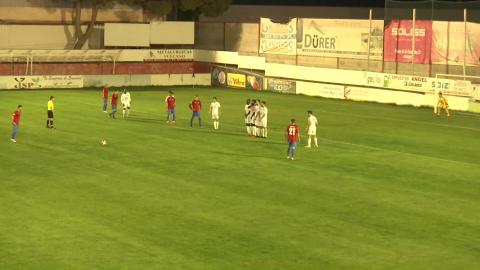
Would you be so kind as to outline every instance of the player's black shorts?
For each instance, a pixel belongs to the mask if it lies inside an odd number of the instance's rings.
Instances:
[[[48,109],[47,114],[48,118],[54,118],[54,114],[53,111],[49,110]]]

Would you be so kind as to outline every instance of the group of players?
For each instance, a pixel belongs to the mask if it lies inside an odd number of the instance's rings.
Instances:
[[[247,135],[262,138],[267,138],[268,134],[268,109],[265,101],[263,101],[252,99],[247,99],[245,107],[245,120]]]
[[[168,95],[165,99],[165,106],[167,110],[166,119],[167,124],[176,124],[176,99],[173,91],[169,91]],[[197,95],[188,106],[192,112],[192,116],[190,120],[190,126],[193,127],[193,122],[196,117],[201,128],[202,126],[202,119],[201,117],[202,103]],[[211,114],[215,131],[219,129],[219,122],[221,110],[221,105],[215,96],[209,107],[209,113]],[[124,120],[130,116],[131,103],[131,96],[127,89],[124,89],[120,99],[122,104],[122,114]],[[115,115],[117,111],[118,101],[118,91],[115,91],[111,97],[111,111],[108,115],[115,120]],[[108,113],[109,88],[108,85],[105,85],[102,90],[103,106],[103,112]]]
[[[267,138],[268,134],[268,109],[265,101],[253,99],[248,99],[246,102],[244,115],[247,135],[262,138]],[[297,144],[300,140],[299,130],[297,125],[295,119],[292,119],[285,132],[286,138],[288,142],[287,157],[288,160],[294,160]],[[167,124],[176,124],[176,99],[173,91],[170,91],[165,99],[166,119]],[[308,141],[307,148],[311,148],[312,139],[314,143],[314,147],[318,147],[318,140],[316,136],[316,132],[318,121],[312,111],[308,111]],[[209,107],[209,113],[211,116],[214,130],[218,130],[220,125],[221,105],[217,97],[214,97]],[[193,122],[197,117],[199,126],[202,127],[202,117],[201,119],[202,103],[199,97],[195,96],[192,102],[188,106],[192,113],[190,120],[190,127],[193,127]],[[128,118],[131,104],[131,97],[128,91],[124,90],[121,99],[123,106],[123,118]],[[117,110],[118,92],[114,92],[111,99],[112,112],[109,114],[113,119]],[[103,89],[103,111],[107,112],[109,85],[105,85]]]
[[[253,99],[247,99],[245,107],[245,122],[247,135],[263,138],[267,138],[268,134],[268,109],[265,101]],[[287,159],[294,160],[297,144],[300,140],[299,130],[295,119],[291,119],[290,123],[285,131],[286,138],[288,143]],[[313,139],[314,147],[318,147],[318,140],[316,136],[316,132],[318,121],[312,111],[308,111],[307,148],[311,148]],[[167,124],[176,124],[176,100],[174,92],[170,91],[165,100],[165,106],[167,110],[166,120]],[[193,127],[194,119],[197,118],[200,127],[202,127],[202,120],[201,116],[202,104],[198,96],[195,96],[193,100],[188,106],[192,113],[190,120],[190,126]],[[217,98],[214,97],[209,108],[209,114],[211,114],[214,129],[218,130],[220,125],[221,105]],[[12,130],[11,141],[15,143],[20,124],[20,120],[23,109],[23,105],[18,105],[16,110],[12,115],[11,119],[13,131]],[[120,98],[122,105],[122,117],[125,119],[129,117],[132,99],[130,93],[125,88]],[[54,96],[50,96],[47,105],[47,118],[46,127],[50,129],[54,129]],[[440,116],[441,109],[445,110],[447,116],[450,116],[447,99],[439,92],[437,104],[434,112],[436,116]],[[111,97],[111,110],[109,117],[116,119],[119,92],[115,90]],[[109,88],[107,84],[102,88],[103,107],[103,111],[107,113],[109,94]]]
[[[122,115],[123,119],[128,118],[129,114],[130,114],[131,100],[131,96],[127,89],[124,89],[122,94],[120,98],[121,99],[122,107]],[[111,108],[112,110],[109,114],[110,117],[114,119],[116,118],[116,114],[118,109],[118,97],[119,93],[118,91],[114,91],[111,98]],[[109,89],[108,84],[105,84],[102,90],[103,106],[103,111],[108,114],[107,107],[108,109]]]

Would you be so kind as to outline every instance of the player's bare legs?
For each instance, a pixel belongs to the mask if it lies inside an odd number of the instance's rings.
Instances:
[[[311,148],[311,143],[313,138],[314,143],[314,147],[318,147],[318,140],[316,136],[314,135],[309,135],[308,138],[307,144],[306,148]]]

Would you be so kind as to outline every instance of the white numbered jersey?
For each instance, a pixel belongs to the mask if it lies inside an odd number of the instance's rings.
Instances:
[[[130,94],[128,91],[127,93],[123,93],[121,96],[121,102],[124,104],[130,104],[131,100]]]
[[[212,102],[210,106],[211,112],[214,115],[218,115],[220,110],[221,105],[220,104],[218,101],[216,102]]]
[[[309,128],[316,128],[318,124],[318,121],[316,117],[312,115],[308,117],[308,122]]]

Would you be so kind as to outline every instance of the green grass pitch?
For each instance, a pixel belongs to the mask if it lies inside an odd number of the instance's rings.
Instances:
[[[478,115],[456,113],[450,118],[435,118],[431,109],[416,108],[227,89],[176,87],[178,125],[169,127],[165,122],[164,99],[169,88],[132,88],[132,114],[129,120],[111,120],[101,110],[101,90],[77,90],[5,91],[0,93],[0,219],[0,269],[16,270],[37,269],[263,269],[480,269],[480,119]],[[244,101],[248,97],[266,99],[269,109],[269,137],[266,141],[245,136],[243,122]],[[188,127],[190,113],[186,107],[196,93],[207,107],[212,96],[218,96],[223,107],[220,130],[215,132],[205,110],[203,129]],[[283,132],[292,116],[298,120],[303,137],[296,161],[287,161]],[[319,120],[319,149],[304,149],[306,113],[311,108]],[[11,129],[10,116],[18,103],[25,106],[17,145],[9,141]],[[56,130],[46,130],[46,101],[50,95],[56,96]],[[108,146],[100,146],[101,139],[107,139]]]

